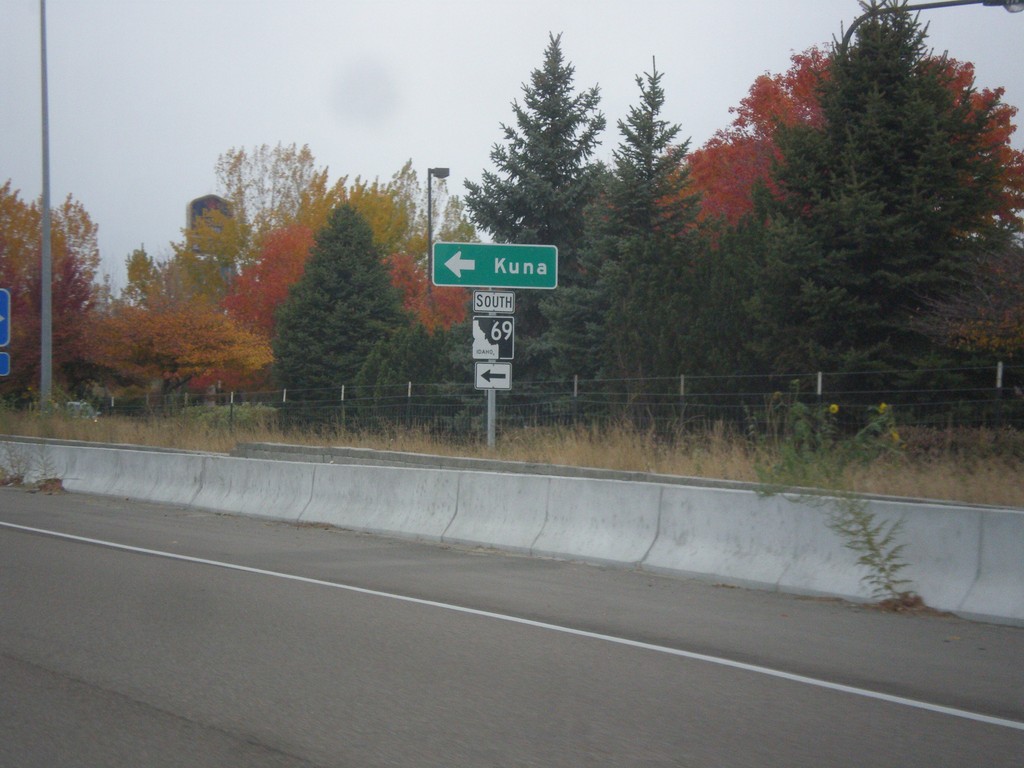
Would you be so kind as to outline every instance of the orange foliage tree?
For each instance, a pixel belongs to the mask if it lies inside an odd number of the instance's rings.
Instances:
[[[270,347],[262,337],[241,327],[213,306],[200,304],[181,306],[166,302],[155,302],[145,307],[120,303],[101,323],[96,341],[98,359],[120,383],[145,386],[158,379],[165,395],[182,389],[194,379],[221,370],[246,375],[264,368],[272,361]]]

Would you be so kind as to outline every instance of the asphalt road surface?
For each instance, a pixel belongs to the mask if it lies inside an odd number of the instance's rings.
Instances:
[[[94,497],[0,489],[0,766],[218,766],[787,766],[1014,766],[1024,766],[1024,630],[926,614],[896,615],[833,601],[799,598],[624,570],[398,540]]]

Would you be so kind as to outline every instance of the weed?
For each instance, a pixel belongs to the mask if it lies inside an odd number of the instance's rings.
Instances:
[[[847,496],[837,498],[829,520],[829,527],[845,539],[845,546],[859,554],[857,562],[868,571],[861,579],[872,588],[872,597],[877,600],[904,601],[912,594],[901,588],[910,582],[897,576],[908,564],[901,559],[905,543],[897,543],[902,531],[902,520],[890,522],[876,522],[876,515],[869,511],[864,500]]]
[[[867,465],[884,457],[900,456],[902,444],[890,406],[883,403],[868,410],[866,424],[852,435],[844,436],[837,425],[840,408],[837,404],[809,406],[795,399],[790,402],[778,436],[774,464],[757,467],[766,495],[793,488],[818,489],[827,493],[800,493],[797,500],[827,510],[829,527],[843,538],[845,546],[859,555],[857,563],[867,571],[861,579],[870,586],[873,599],[903,601],[909,593],[903,589],[909,582],[898,575],[908,564],[901,558],[905,545],[899,541],[902,531],[902,521],[879,522],[864,499],[854,494],[848,483],[851,467]]]
[[[0,485],[11,486],[27,486],[37,488],[44,486],[52,487],[54,483],[60,485],[61,481],[56,476],[55,467],[45,445],[23,444],[25,445],[5,444],[3,450],[3,456],[0,460]]]
[[[11,444],[4,445],[3,457],[0,461],[0,485],[9,486],[18,486],[22,485],[29,470],[29,462],[24,450]]]

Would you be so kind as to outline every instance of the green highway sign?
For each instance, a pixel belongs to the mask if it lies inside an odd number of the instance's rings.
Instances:
[[[445,286],[540,289],[553,289],[557,287],[557,247],[549,245],[534,245],[455,243],[438,242],[433,245],[432,272],[433,285]]]

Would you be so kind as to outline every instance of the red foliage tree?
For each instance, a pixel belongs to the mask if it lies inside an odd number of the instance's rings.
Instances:
[[[438,328],[448,329],[466,318],[468,303],[468,292],[462,288],[430,286],[426,270],[421,262],[415,257],[406,253],[395,253],[386,258],[392,284],[402,292],[404,308],[431,333]]]
[[[51,292],[52,348],[51,362],[54,386],[74,393],[93,379],[95,372],[91,346],[91,329],[104,295],[104,287],[95,281],[99,260],[97,228],[82,205],[69,197],[51,211],[52,288]],[[42,216],[39,204],[23,202],[9,181],[0,186],[0,285],[11,292],[12,330],[9,351],[12,362],[10,376],[0,379],[0,394],[27,395],[39,382],[40,356],[41,299],[40,238]]]
[[[769,183],[771,166],[779,158],[774,138],[777,125],[793,125],[801,122],[819,126],[823,119],[816,93],[818,79],[827,75],[829,57],[817,47],[791,57],[792,65],[786,73],[779,75],[764,74],[758,77],[739,106],[729,111],[737,116],[728,128],[720,130],[700,149],[690,154],[689,163],[694,189],[702,195],[700,219],[722,219],[733,225],[753,208],[752,192],[758,182]]]
[[[975,116],[989,113],[989,122],[985,137],[986,142],[997,149],[1003,171],[1003,184],[1004,192],[1001,205],[995,214],[1000,220],[1017,228],[1021,225],[1017,214],[1024,209],[1024,153],[1011,147],[1010,138],[1016,129],[1013,120],[1019,109],[1001,101],[1006,89],[1002,88],[976,90],[974,86],[975,72],[973,63],[947,59],[945,64],[951,90],[970,100],[972,112]]]
[[[771,182],[771,169],[779,157],[775,141],[776,128],[802,123],[813,126],[822,125],[824,119],[817,96],[817,85],[829,75],[830,55],[815,47],[792,57],[790,70],[780,75],[765,74],[756,79],[747,96],[731,112],[737,116],[728,128],[720,130],[701,148],[691,153],[689,160],[694,189],[702,195],[701,220],[717,219],[733,225],[753,208],[753,190],[758,183],[764,183],[772,194],[777,192]],[[1024,207],[1024,154],[1010,146],[1009,139],[1015,129],[1013,122],[1017,109],[1000,101],[1004,92],[1003,88],[975,90],[973,64],[941,58],[935,60],[945,71],[949,89],[960,98],[968,99],[976,118],[989,113],[988,141],[997,148],[1002,160],[1004,194],[1002,204],[996,214],[1003,221],[1019,228],[1018,214]]]
[[[223,302],[224,307],[235,320],[269,340],[274,335],[276,310],[287,297],[289,289],[302,276],[308,255],[314,241],[314,234],[308,227],[297,224],[272,231],[264,237],[258,258],[253,265],[243,270],[234,280],[230,290]]]

